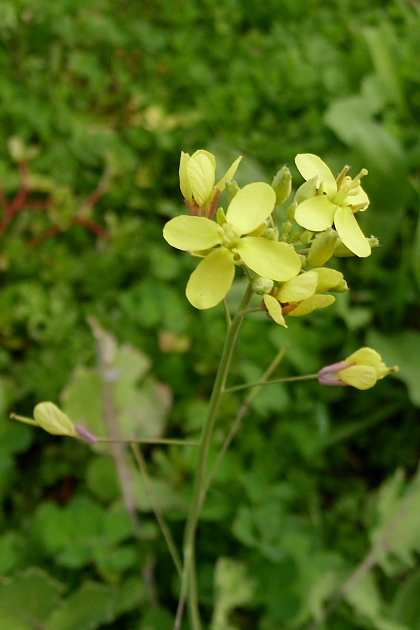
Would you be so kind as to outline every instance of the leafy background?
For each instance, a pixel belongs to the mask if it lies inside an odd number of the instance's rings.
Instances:
[[[231,382],[259,378],[269,358],[288,340],[293,342],[279,374],[303,375],[342,358],[365,343],[377,348],[389,365],[400,364],[400,373],[366,392],[308,384],[270,387],[257,397],[208,497],[198,541],[200,599],[204,619],[212,630],[293,628],[419,630],[419,578],[420,500],[418,474],[420,383],[420,234],[419,209],[420,7],[417,1],[258,0],[153,0],[146,2],[123,0],[4,0],[0,2],[0,178],[2,203],[0,266],[0,496],[0,604],[3,625],[14,629],[83,630],[99,628],[138,630],[171,628],[180,584],[153,516],[146,486],[150,488],[179,545],[195,461],[194,447],[145,447],[148,472],[146,485],[124,454],[46,435],[7,419],[10,411],[30,415],[36,402],[52,399],[83,424],[104,422],[107,392],[115,402],[120,431],[129,435],[135,426],[141,435],[197,438],[224,336],[222,309],[199,313],[187,304],[183,288],[195,262],[167,247],[160,232],[165,220],[184,210],[176,178],[180,152],[205,148],[216,153],[221,172],[239,154],[245,156],[237,177],[240,186],[254,179],[268,180],[286,162],[300,184],[293,160],[296,152],[316,152],[338,173],[344,163],[371,171],[365,183],[372,205],[363,218],[364,232],[380,237],[381,245],[368,260],[343,259],[340,264],[352,290],[328,310],[292,322],[287,332],[258,316],[243,327]],[[234,394],[225,403],[216,438],[220,447],[241,398]],[[103,382],[103,347],[112,347],[110,367],[118,368],[119,379],[110,393]],[[121,493],[118,477],[125,465],[130,480]],[[323,620],[330,601],[335,609]]]

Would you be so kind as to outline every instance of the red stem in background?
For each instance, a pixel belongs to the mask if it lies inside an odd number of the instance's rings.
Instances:
[[[2,239],[11,222],[16,214],[22,209],[43,210],[47,210],[52,204],[52,200],[27,200],[30,193],[28,165],[24,162],[20,162],[18,166],[21,180],[21,188],[10,203],[4,191],[0,188],[0,204],[3,208],[3,216],[0,222],[0,240]],[[84,226],[99,237],[106,239],[110,237],[109,233],[103,226],[91,219],[81,216],[77,216],[71,221],[70,228],[79,224]],[[81,205],[81,209],[91,209],[106,192],[107,188],[104,183],[100,183],[97,187]],[[53,226],[47,230],[40,236],[32,238],[29,242],[29,246],[36,246],[61,233],[64,230],[57,226]]]

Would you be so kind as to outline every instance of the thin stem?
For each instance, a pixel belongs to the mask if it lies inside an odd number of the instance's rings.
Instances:
[[[221,357],[210,400],[208,414],[202,430],[199,455],[190,509],[185,529],[184,540],[184,564],[180,597],[174,626],[174,630],[180,629],[185,602],[188,594],[189,598],[189,608],[193,630],[201,630],[201,624],[198,609],[198,600],[195,581],[191,581],[192,566],[195,560],[194,556],[195,538],[200,509],[205,497],[205,491],[203,494],[203,488],[206,483],[206,478],[210,448],[215,424],[223,391],[230,366],[234,348],[239,331],[244,318],[244,313],[252,296],[252,290],[249,284],[238,312],[232,321],[227,333]]]
[[[142,474],[146,490],[147,495],[154,513],[158,522],[172,558],[179,575],[182,576],[182,562],[169,528],[156,502],[150,478],[148,474],[147,465],[141,450],[137,444],[131,444],[133,452]]]
[[[235,419],[215,462],[209,475],[202,493],[204,497],[210,486],[216,474],[221,462],[240,427],[243,418],[247,412],[253,399],[254,399],[259,392],[262,386],[265,385],[267,380],[282,361],[290,344],[288,343],[281,349],[253,389],[244,401]]]
[[[124,439],[102,438],[97,438],[96,442],[109,442],[107,443],[117,442],[133,444],[165,444],[170,445],[193,446],[199,446],[199,442],[193,441],[188,441],[180,439],[160,438],[147,438],[135,440],[133,439]]]
[[[226,298],[225,300],[224,298],[223,303],[225,314],[227,324],[228,328],[231,324],[232,322],[232,319],[227,305]]]
[[[245,390],[246,389],[264,385],[268,385],[281,383],[294,382],[309,380],[318,379],[318,374],[310,374],[312,375],[307,375],[292,377],[286,377],[262,382],[258,381],[251,383],[235,386],[224,389],[223,393],[228,393]]]

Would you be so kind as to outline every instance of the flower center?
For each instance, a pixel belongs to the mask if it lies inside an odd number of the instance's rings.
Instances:
[[[235,248],[238,245],[240,238],[234,229],[230,224],[226,222],[221,227],[219,233],[222,239],[223,244],[226,248],[231,249]]]

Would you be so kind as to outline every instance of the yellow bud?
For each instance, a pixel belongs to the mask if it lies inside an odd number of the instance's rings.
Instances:
[[[256,275],[252,281],[252,290],[257,294],[262,295],[269,294],[272,290],[274,286],[274,281],[270,279],[261,277]]]
[[[338,236],[336,231],[330,228],[320,233],[315,237],[308,254],[308,263],[310,266],[319,267],[323,266],[334,254]]]
[[[298,204],[302,202],[307,199],[314,197],[317,193],[317,177],[309,180],[303,183],[297,190],[295,194],[294,201]]]
[[[292,176],[287,166],[283,166],[276,174],[271,185],[274,190],[276,194],[276,205],[280,205],[284,203],[290,195],[292,188]]]
[[[33,412],[34,418],[37,424],[46,431],[54,435],[66,435],[72,437],[78,437],[78,434],[72,421],[52,402],[43,402],[36,405]]]

